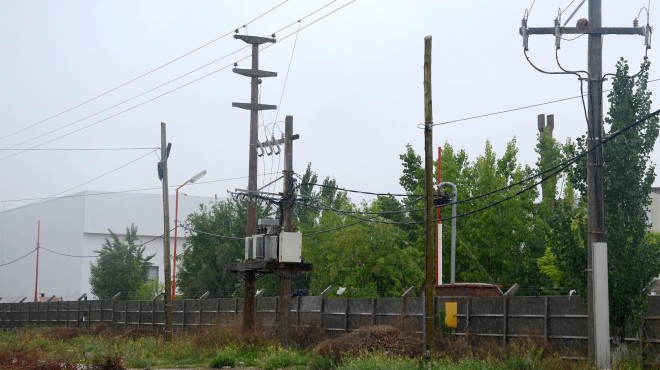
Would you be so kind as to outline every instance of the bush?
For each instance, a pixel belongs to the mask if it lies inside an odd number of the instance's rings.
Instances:
[[[420,356],[422,352],[422,343],[418,336],[414,333],[405,333],[400,330],[388,325],[383,325],[379,326],[369,326],[360,328],[353,332],[331,340],[326,340],[322,342],[316,347],[315,352],[320,355],[330,359],[336,363],[340,363],[345,356],[356,356],[366,352],[386,353],[392,355],[396,355],[409,357]]]
[[[53,327],[43,332],[43,337],[52,340],[69,341],[74,338],[78,337],[82,334],[80,329],[67,327]]]
[[[231,355],[226,353],[220,353],[210,362],[209,367],[214,368],[221,368],[227,366],[231,367],[231,368],[235,367],[237,362],[235,358]]]

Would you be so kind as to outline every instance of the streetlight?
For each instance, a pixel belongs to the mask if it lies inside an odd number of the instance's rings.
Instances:
[[[172,290],[171,294],[172,300],[175,300],[176,280],[176,271],[177,249],[178,223],[179,189],[189,183],[194,183],[207,173],[206,169],[191,178],[176,188],[175,213],[175,224],[174,235],[173,258],[172,281]]]

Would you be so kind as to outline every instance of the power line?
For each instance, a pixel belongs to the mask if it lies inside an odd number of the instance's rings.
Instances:
[[[352,223],[337,227],[329,229],[322,230],[309,233],[305,233],[302,235],[307,236],[313,236],[321,234],[335,231],[339,230],[353,226],[363,223],[365,221],[357,221]]]
[[[27,149],[33,149],[91,127],[141,106],[201,80],[214,74],[230,67],[250,57],[249,55],[239,59],[233,63],[220,68],[168,91],[152,98],[92,123],[29,148]],[[123,101],[103,110],[71,123],[65,125],[38,136],[14,145],[14,147],[34,140],[90,118],[155,90],[181,78],[195,72],[249,47],[245,46],[216,60],[196,69],[149,90]],[[344,8],[357,0],[353,0],[348,3],[317,19],[305,26],[300,28],[296,31],[289,34],[279,40],[284,40],[291,36],[325,18]],[[0,158],[1,161],[24,152],[20,151],[11,155]],[[273,45],[273,43],[261,49],[262,51]],[[319,9],[323,9],[327,4]],[[311,12],[308,16],[315,13]]]
[[[93,178],[87,181],[65,190],[60,192],[53,195],[52,196],[54,197],[82,186],[90,183],[104,177],[117,171],[128,166],[129,165],[134,163],[145,157],[150,155],[156,151],[152,151],[133,160],[118,167],[103,174]]]
[[[28,198],[16,199],[0,200],[0,203],[16,202],[33,201],[38,201],[58,199],[71,198],[89,196],[105,195],[112,194],[120,194],[136,192],[142,191],[157,190],[161,190],[161,187],[151,187],[149,188],[144,188],[127,190],[113,191],[100,192],[88,193],[79,193],[62,196],[42,197]],[[248,178],[248,176],[242,176],[236,177],[223,179],[203,181],[199,181],[193,184],[189,184],[188,186],[194,186],[204,184],[240,180]],[[178,185],[171,185],[170,188],[174,188]]]
[[[605,144],[622,134],[645,122],[649,119],[660,114],[660,109],[652,112],[619,130],[611,134],[596,145],[590,149],[586,150],[550,169],[502,188],[485,193],[455,203],[457,204],[474,200],[506,190],[535,178],[541,176],[540,180],[524,188],[517,192],[499,200],[474,210],[453,216],[441,218],[444,221],[464,217],[496,206],[522,194],[536,187],[550,178],[562,172],[567,168],[600,146]],[[362,221],[398,225],[405,224],[409,225],[414,224],[420,224],[423,222],[404,222],[406,223],[384,221],[365,218],[355,216],[346,211],[339,210],[332,207],[326,206],[325,210],[333,211],[339,214],[344,214]],[[319,209],[321,207],[312,207]]]
[[[21,260],[36,252],[37,250],[36,248],[34,249],[28,253],[16,259],[6,263],[0,264],[0,267],[6,266],[12,264]]]
[[[75,258],[97,258],[101,256],[100,254],[90,255],[74,255],[55,251],[42,246],[40,248],[51,253],[62,256],[66,257]],[[137,247],[141,247],[161,238],[165,235],[163,234],[159,235],[161,236],[157,236],[141,244],[135,245]],[[109,252],[103,255],[111,255],[119,253],[123,253],[125,251],[112,251],[114,252]],[[173,227],[170,231],[174,230]]]
[[[140,150],[157,150],[160,148],[152,147],[125,147],[123,148],[35,148],[31,149],[21,148],[0,148],[0,151],[117,151]]]
[[[212,236],[219,238],[235,240],[245,240],[245,238],[243,237],[238,237],[222,235],[203,231],[198,230],[187,226],[182,226],[187,230],[196,233]]]
[[[167,66],[205,47],[210,45],[234,32],[234,29],[233,29],[220,36],[173,59],[134,78],[115,87],[87,100],[63,111],[33,124],[27,127],[11,133],[7,135],[0,137],[0,140],[10,137],[62,115],[68,112],[106,95],[142,78]],[[257,20],[276,9],[290,0],[284,0],[284,1],[253,19],[244,24],[247,25]]]
[[[512,112],[536,107],[576,99],[581,98],[586,95],[579,95],[575,96],[534,104],[507,109],[502,110],[489,113],[450,120],[432,124],[432,126],[436,126],[465,121],[488,117]],[[658,79],[649,80],[648,83],[660,81],[660,78]],[[613,89],[604,89],[603,92],[607,92]],[[419,127],[422,128],[424,124],[420,124]]]

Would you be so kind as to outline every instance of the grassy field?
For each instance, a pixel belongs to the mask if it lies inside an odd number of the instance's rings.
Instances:
[[[160,335],[144,330],[115,331],[103,327],[89,332],[71,328],[40,328],[0,331],[0,369],[81,370],[80,364],[86,365],[85,370],[136,368],[142,369],[165,368],[253,368],[269,370],[282,369],[403,369],[471,369],[592,369],[586,363],[560,359],[559,355],[532,341],[523,341],[504,348],[493,345],[484,345],[474,349],[463,339],[443,339],[439,342],[440,352],[430,361],[422,361],[419,338],[389,327],[372,327],[331,341],[318,331],[295,332],[293,348],[283,349],[272,337],[265,335],[240,335],[230,328],[218,328],[200,332],[176,335],[172,343],[167,342]],[[638,360],[634,355],[623,360],[619,369],[642,369]]]

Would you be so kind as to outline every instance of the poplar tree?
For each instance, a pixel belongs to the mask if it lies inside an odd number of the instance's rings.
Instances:
[[[658,136],[658,119],[654,116],[606,143],[604,149],[605,164],[604,171],[605,219],[608,249],[608,269],[611,331],[615,338],[622,341],[625,336],[634,332],[642,323],[646,311],[648,288],[654,276],[660,275],[660,251],[656,243],[651,243],[648,237],[649,224],[647,213],[650,202],[650,191],[655,178],[655,167],[649,158]],[[617,64],[611,92],[607,95],[610,106],[605,122],[608,137],[627,127],[650,112],[651,102],[651,93],[647,88],[650,63],[643,63],[639,72],[631,77],[627,61],[621,59]],[[569,177],[577,189],[581,191],[582,198],[586,200],[586,161],[581,161],[571,172]],[[563,271],[582,287],[586,286],[586,274],[583,269],[570,268]],[[574,244],[563,256],[586,255],[586,244],[578,245],[585,242],[585,238],[575,237],[582,242]],[[567,146],[569,155],[574,155],[577,151],[587,149],[584,135],[576,144]],[[584,226],[575,228],[572,232],[585,233]]]

